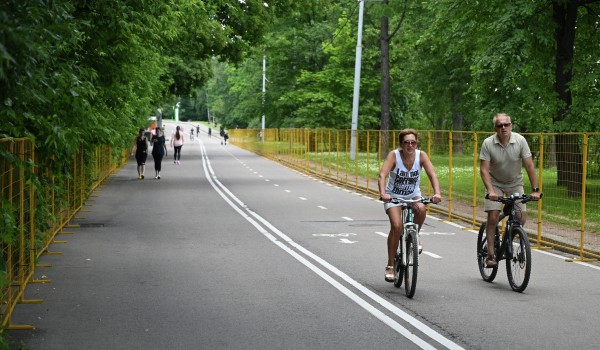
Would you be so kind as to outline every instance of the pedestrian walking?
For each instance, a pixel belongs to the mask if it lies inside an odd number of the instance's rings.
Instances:
[[[145,129],[140,128],[138,134],[136,138],[136,143],[135,143],[131,152],[132,156],[134,153],[137,164],[138,179],[144,179],[145,167],[145,163],[147,159],[148,144],[148,140],[145,135]]]
[[[175,131],[172,136],[170,141],[171,145],[174,149],[174,163],[178,165],[180,164],[180,162],[181,150],[184,143],[183,131],[182,130],[179,126],[177,126]]]
[[[153,136],[152,141],[153,147],[152,151],[152,155],[154,160],[155,170],[155,179],[160,179],[161,165],[163,157],[168,155],[167,154],[166,141],[161,129],[156,127],[156,134]]]

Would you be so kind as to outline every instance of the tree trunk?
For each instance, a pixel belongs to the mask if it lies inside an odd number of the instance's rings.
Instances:
[[[580,0],[570,0],[566,1],[554,0],[553,5],[553,16],[556,26],[555,34],[556,52],[555,90],[560,102],[554,121],[559,122],[564,120],[569,113],[572,105],[572,96],[569,88],[573,75],[573,60],[578,4]],[[557,185],[567,187],[568,196],[577,196],[581,195],[582,162],[579,144],[575,135],[558,135],[556,138],[557,172],[558,170]]]
[[[453,104],[452,109],[452,122],[453,120],[452,130],[460,132],[453,133],[453,153],[456,155],[462,155],[463,151],[463,136],[462,132],[464,119],[463,114],[459,110],[458,106],[461,99],[460,95],[454,93],[452,99]]]
[[[381,53],[381,105],[380,128],[382,130],[381,149],[382,159],[388,153],[389,147],[389,134],[388,130],[390,129],[390,71],[389,48],[389,26],[388,17],[381,17],[380,47]]]

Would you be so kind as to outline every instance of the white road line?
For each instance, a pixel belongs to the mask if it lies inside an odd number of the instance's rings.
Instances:
[[[318,208],[326,210],[327,208],[323,206],[319,205]]]
[[[341,217],[345,220],[350,221],[354,221],[352,218],[348,217]]]
[[[388,310],[404,320],[440,344],[449,349],[464,349],[457,344],[448,339],[413,317],[404,312],[391,303],[360,284],[332,265],[293,241],[286,235],[277,229],[272,224],[253,212],[221,183],[217,179],[211,166],[202,142],[201,144],[204,172],[207,179],[216,192],[235,210],[267,238],[318,275],[371,314],[422,349],[435,349],[435,347],[419,337],[393,319],[374,307],[365,300],[340,283],[302,256],[284,244],[289,244],[314,260]],[[252,218],[253,217],[262,223],[283,240],[283,242],[279,240]]]
[[[431,257],[438,259],[442,259],[442,257],[436,254],[423,250],[422,254],[425,254]]]
[[[304,197],[297,197],[301,200],[307,201],[306,200],[308,199]]]
[[[423,252],[422,253],[434,258],[438,259],[442,259],[442,257],[436,254],[423,250]],[[378,231],[374,232],[374,233],[386,238],[390,235],[389,234],[382,232]]]

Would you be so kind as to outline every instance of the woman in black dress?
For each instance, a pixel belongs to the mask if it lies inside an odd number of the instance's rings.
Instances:
[[[156,128],[156,135],[153,136],[152,141],[153,147],[152,154],[154,161],[156,174],[155,179],[160,179],[161,164],[163,157],[167,155],[167,151],[165,138],[160,128]]]
[[[140,127],[138,135],[136,138],[135,151],[135,156],[137,163],[138,179],[144,179],[145,166],[146,158],[147,160],[148,141],[144,133],[145,129],[141,128]]]

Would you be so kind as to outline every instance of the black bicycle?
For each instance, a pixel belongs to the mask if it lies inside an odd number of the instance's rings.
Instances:
[[[426,205],[432,203],[431,199],[425,198],[410,200],[406,200],[398,198],[392,198],[391,202],[399,204],[403,207],[402,211],[403,233],[399,243],[394,262],[394,286],[400,288],[404,279],[405,291],[408,298],[412,298],[415,294],[417,281],[419,260],[419,233],[418,226],[414,221],[413,207],[409,204],[420,202]]]
[[[514,193],[513,195],[498,198],[496,201],[504,204],[502,214],[500,214],[498,222],[508,218],[505,229],[502,234],[502,240],[500,237],[500,230],[498,226],[496,228],[494,243],[497,263],[505,258],[506,262],[507,275],[509,283],[512,289],[517,292],[522,292],[527,286],[530,278],[531,270],[531,252],[530,243],[527,235],[516,217],[518,208],[515,204],[519,202],[526,203],[533,200],[531,197],[525,194]],[[498,269],[498,264],[492,268],[486,267],[486,261],[488,254],[486,232],[486,226],[487,222],[483,222],[480,228],[477,241],[477,258],[479,270],[484,281],[491,282],[495,279]],[[485,199],[489,199],[487,194]]]

